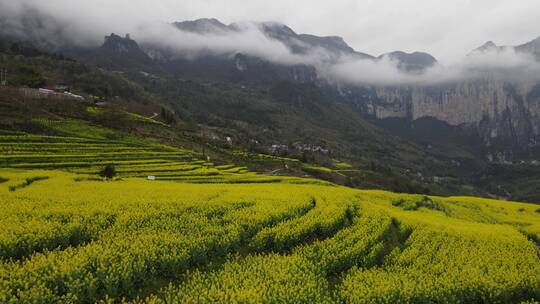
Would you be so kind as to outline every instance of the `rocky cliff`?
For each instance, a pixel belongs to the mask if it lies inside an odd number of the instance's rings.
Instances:
[[[458,125],[477,128],[486,146],[492,148],[495,153],[504,153],[504,159],[511,158],[512,151],[523,152],[540,145],[540,85],[531,82],[511,83],[495,77],[487,76],[483,78],[443,85],[431,86],[398,87],[388,88],[382,87],[375,89],[376,96],[369,104],[369,113],[380,119],[392,117],[399,117],[414,120],[424,117],[432,117],[452,125]]]

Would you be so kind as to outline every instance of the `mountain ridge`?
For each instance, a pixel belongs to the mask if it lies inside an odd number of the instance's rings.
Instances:
[[[138,69],[153,71],[157,69],[165,69],[172,75],[186,79],[229,81],[262,87],[267,90],[285,80],[297,83],[313,83],[324,91],[333,91],[330,102],[349,103],[358,108],[359,115],[383,119],[396,117],[411,120],[427,117],[432,117],[453,125],[463,125],[476,129],[483,134],[481,139],[488,151],[484,157],[488,159],[498,158],[504,160],[514,159],[513,155],[535,150],[540,144],[540,107],[534,106],[538,103],[534,84],[523,87],[517,84],[490,77],[475,79],[425,86],[408,85],[395,87],[386,85],[373,86],[344,84],[328,82],[320,73],[319,69],[306,64],[276,64],[259,57],[237,52],[230,57],[209,54],[197,59],[172,58],[159,62],[137,58],[142,51],[135,50],[132,61],[141,63]],[[408,53],[397,51],[382,55],[377,58],[367,57],[351,48],[339,37],[321,37],[296,33],[290,28],[282,24],[273,22],[255,23],[257,27],[262,28],[264,34],[282,42],[295,53],[305,53],[316,47],[323,47],[335,54],[347,54],[347,56],[359,56],[375,62],[385,57],[397,61],[397,67],[405,73],[421,75],[426,70],[437,65],[437,60],[428,53],[418,52]],[[177,27],[199,32],[217,31],[237,31],[242,26],[235,24],[225,25],[216,19],[201,19],[182,23],[175,23]],[[121,68],[126,56],[122,56],[107,59],[104,66],[115,69]],[[529,53],[536,44],[532,41],[515,48]],[[480,51],[500,50],[492,41],[480,47]],[[123,66],[138,67],[133,63],[127,63]],[[299,37],[305,39],[299,43]],[[498,100],[507,100],[503,104]],[[308,48],[305,41],[309,42]]]

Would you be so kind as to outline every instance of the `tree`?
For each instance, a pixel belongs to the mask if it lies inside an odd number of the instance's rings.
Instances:
[[[17,66],[14,72],[8,75],[8,83],[18,86],[26,86],[30,87],[35,88],[42,86],[46,84],[46,80],[36,68],[29,65],[21,64]]]
[[[114,165],[107,165],[101,170],[100,175],[100,176],[104,177],[108,179],[112,179],[116,174],[116,171]]]
[[[168,110],[163,107],[161,107],[161,116],[164,121],[168,124],[170,125],[174,125],[176,123],[175,114],[172,112]]]

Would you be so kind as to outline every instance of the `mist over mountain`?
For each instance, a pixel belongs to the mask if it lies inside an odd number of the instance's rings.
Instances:
[[[286,65],[309,65],[315,67],[319,78],[359,85],[397,85],[404,84],[425,85],[456,81],[468,78],[482,77],[482,72],[496,70],[498,76],[509,80],[538,77],[540,69],[537,61],[539,54],[537,40],[515,47],[494,47],[481,49],[472,61],[466,57],[454,64],[446,66],[438,62],[432,55],[419,51],[408,53],[397,51],[380,55],[372,55],[352,49],[340,36],[323,37],[309,34],[298,34],[288,26],[277,22],[236,22],[227,25],[216,19],[201,19],[168,23],[160,21],[132,20],[130,16],[119,16],[117,21],[105,19],[101,24],[89,26],[90,18],[80,18],[68,12],[45,9],[33,2],[11,3],[2,3],[2,32],[27,39],[50,48],[64,49],[68,47],[98,47],[104,36],[111,32],[130,33],[149,55],[172,58],[181,58],[193,60],[209,55],[232,57],[238,54],[260,58],[271,63]]]
[[[407,72],[415,72],[422,73],[427,69],[432,67],[438,63],[436,59],[431,55],[427,53],[422,52],[418,52],[408,53],[400,51],[395,51],[390,53],[381,55],[377,58],[382,58],[387,57],[398,62],[398,68]]]

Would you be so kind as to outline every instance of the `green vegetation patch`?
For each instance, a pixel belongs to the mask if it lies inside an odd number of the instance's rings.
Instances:
[[[142,115],[130,112],[125,112],[125,113],[129,119],[136,121],[153,124],[167,127],[167,124],[164,123],[156,120],[149,117],[142,116]]]
[[[392,202],[392,205],[398,207],[402,208],[404,210],[411,211],[415,211],[422,207],[433,210],[439,211],[443,211],[445,210],[443,206],[435,201],[433,201],[430,197],[426,196],[422,196],[415,199],[400,198]]]
[[[335,162],[334,165],[336,168],[341,169],[351,169],[353,166],[351,164],[344,162]]]
[[[326,167],[310,164],[303,164],[302,167],[303,170],[307,172],[314,173],[333,173],[334,171],[335,170]]]
[[[40,125],[57,132],[63,135],[70,136],[92,139],[118,139],[118,132],[111,130],[91,125],[84,121],[79,120],[67,119],[60,120],[42,119],[34,119],[33,122]]]
[[[11,191],[12,192],[25,187],[29,186],[33,183],[41,180],[45,180],[49,178],[48,176],[37,176],[33,177],[30,177],[25,179],[24,182],[21,183],[16,185],[10,186],[9,187],[9,191]]]

